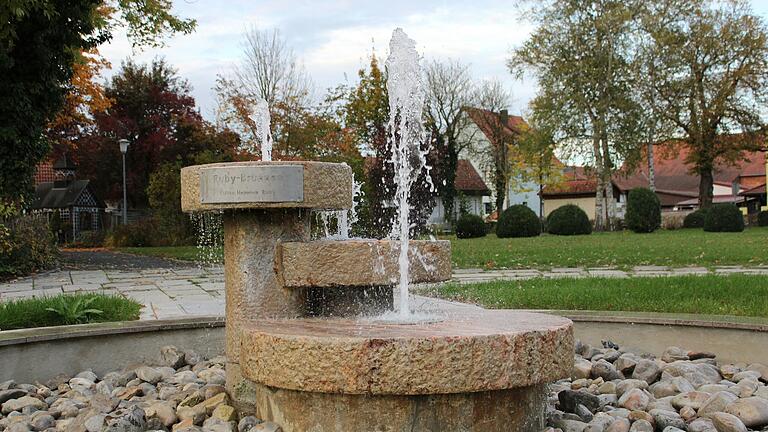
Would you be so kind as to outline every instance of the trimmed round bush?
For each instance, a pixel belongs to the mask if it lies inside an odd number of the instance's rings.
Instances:
[[[463,239],[468,238],[473,238],[484,237],[487,232],[485,224],[481,216],[471,214],[463,214],[456,223],[456,229],[455,229],[457,238]]]
[[[768,211],[761,211],[758,215],[757,222],[758,220],[758,226],[768,226]]]
[[[706,213],[704,225],[704,231],[713,232],[740,232],[744,230],[744,219],[740,210],[735,204],[725,203],[713,204]]]
[[[704,226],[705,219],[707,212],[707,208],[703,209],[700,209],[688,214],[685,218],[683,222],[683,228],[703,228]]]
[[[513,205],[504,211],[499,218],[496,229],[496,233],[499,238],[522,237],[532,237],[540,235],[542,230],[541,222],[538,217],[531,209],[524,205]]]
[[[586,213],[578,205],[569,204],[559,207],[552,211],[547,219],[547,232],[556,235],[583,235],[592,233],[592,225]]]
[[[625,220],[628,228],[634,232],[639,233],[649,233],[654,231],[661,226],[661,207],[659,199],[654,192],[647,188],[634,188],[628,195],[627,207]]]

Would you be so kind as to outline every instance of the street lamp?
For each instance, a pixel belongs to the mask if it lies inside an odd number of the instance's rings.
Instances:
[[[125,139],[120,139],[118,141],[122,155],[122,163],[123,185],[123,206],[122,213],[123,225],[127,225],[127,203],[126,180],[125,157],[128,148],[130,144],[129,140]]]

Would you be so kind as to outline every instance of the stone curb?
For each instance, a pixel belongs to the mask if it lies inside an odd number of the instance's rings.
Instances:
[[[4,346],[19,345],[28,343],[63,340],[69,339],[110,335],[161,331],[224,327],[225,321],[224,316],[194,316],[196,317],[171,319],[142,321],[127,321],[46,327],[0,331],[0,347]]]

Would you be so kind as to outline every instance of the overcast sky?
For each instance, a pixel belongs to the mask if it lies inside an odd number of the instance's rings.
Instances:
[[[355,83],[357,70],[366,65],[373,49],[378,56],[386,56],[389,38],[396,27],[401,27],[417,44],[417,48],[427,60],[434,58],[454,58],[470,64],[477,79],[500,78],[512,93],[511,113],[523,114],[530,99],[536,92],[535,82],[514,80],[504,64],[510,50],[523,42],[532,29],[530,24],[521,20],[510,0],[447,0],[441,1],[419,0],[314,0],[174,0],[176,14],[197,19],[199,25],[193,34],[177,36],[169,40],[164,48],[134,52],[124,34],[118,32],[112,42],[100,48],[101,53],[112,63],[113,69],[107,75],[117,70],[124,59],[131,57],[140,62],[149,62],[155,57],[164,57],[193,86],[193,94],[204,116],[212,119],[214,103],[214,86],[217,74],[228,74],[241,57],[244,32],[252,26],[264,29],[278,28],[312,77],[316,94],[322,95],[327,88],[343,83]],[[768,18],[768,0],[751,0],[755,13]]]

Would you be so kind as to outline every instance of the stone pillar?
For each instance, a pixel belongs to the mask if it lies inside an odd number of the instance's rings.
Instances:
[[[224,237],[227,334],[227,355],[230,362],[239,363],[239,330],[249,319],[266,318],[291,318],[303,316],[305,311],[304,294],[301,289],[286,289],[278,279],[275,269],[276,250],[280,242],[291,241],[309,241],[309,211],[300,209],[254,209],[252,210],[229,210],[224,213]]]

